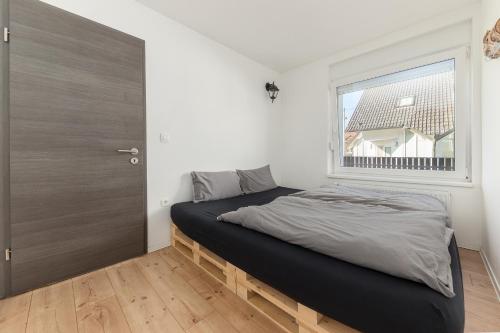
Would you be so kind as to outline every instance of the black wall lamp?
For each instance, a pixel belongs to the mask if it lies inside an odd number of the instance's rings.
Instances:
[[[277,97],[279,92],[279,88],[276,86],[274,82],[272,83],[266,83],[266,90],[269,94],[270,99],[271,97],[272,103],[274,103],[274,101]]]

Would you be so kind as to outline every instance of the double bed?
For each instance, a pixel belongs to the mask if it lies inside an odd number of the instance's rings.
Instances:
[[[238,268],[298,302],[320,313],[357,330],[369,332],[463,332],[464,324],[464,298],[458,249],[454,238],[450,241],[449,249],[453,282],[454,297],[449,298],[423,284],[400,278],[342,261],[234,224],[218,222],[217,217],[224,213],[236,210],[241,207],[268,204],[278,197],[298,192],[299,190],[281,187],[268,191],[215,201],[196,203],[189,202],[176,204],[172,207],[171,214],[175,226],[191,239]]]

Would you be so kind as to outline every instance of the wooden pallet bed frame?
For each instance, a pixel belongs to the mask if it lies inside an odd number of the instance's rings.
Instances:
[[[343,324],[325,316],[303,305],[253,277],[210,251],[191,239],[183,233],[172,222],[171,233],[171,243],[174,248],[213,278],[224,285],[228,289],[239,296],[249,304],[285,331],[291,333],[349,333],[357,331]]]

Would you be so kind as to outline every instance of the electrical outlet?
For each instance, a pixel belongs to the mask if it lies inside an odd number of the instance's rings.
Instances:
[[[170,141],[170,135],[168,133],[164,132],[162,133],[160,133],[160,142],[163,143],[169,143]]]
[[[164,198],[160,200],[160,206],[163,207],[167,207],[169,203],[169,200],[166,198]]]

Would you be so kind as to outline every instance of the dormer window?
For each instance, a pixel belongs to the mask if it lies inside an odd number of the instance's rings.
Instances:
[[[403,97],[399,98],[397,107],[405,107],[414,106],[415,104],[415,96],[405,96],[407,97]]]

